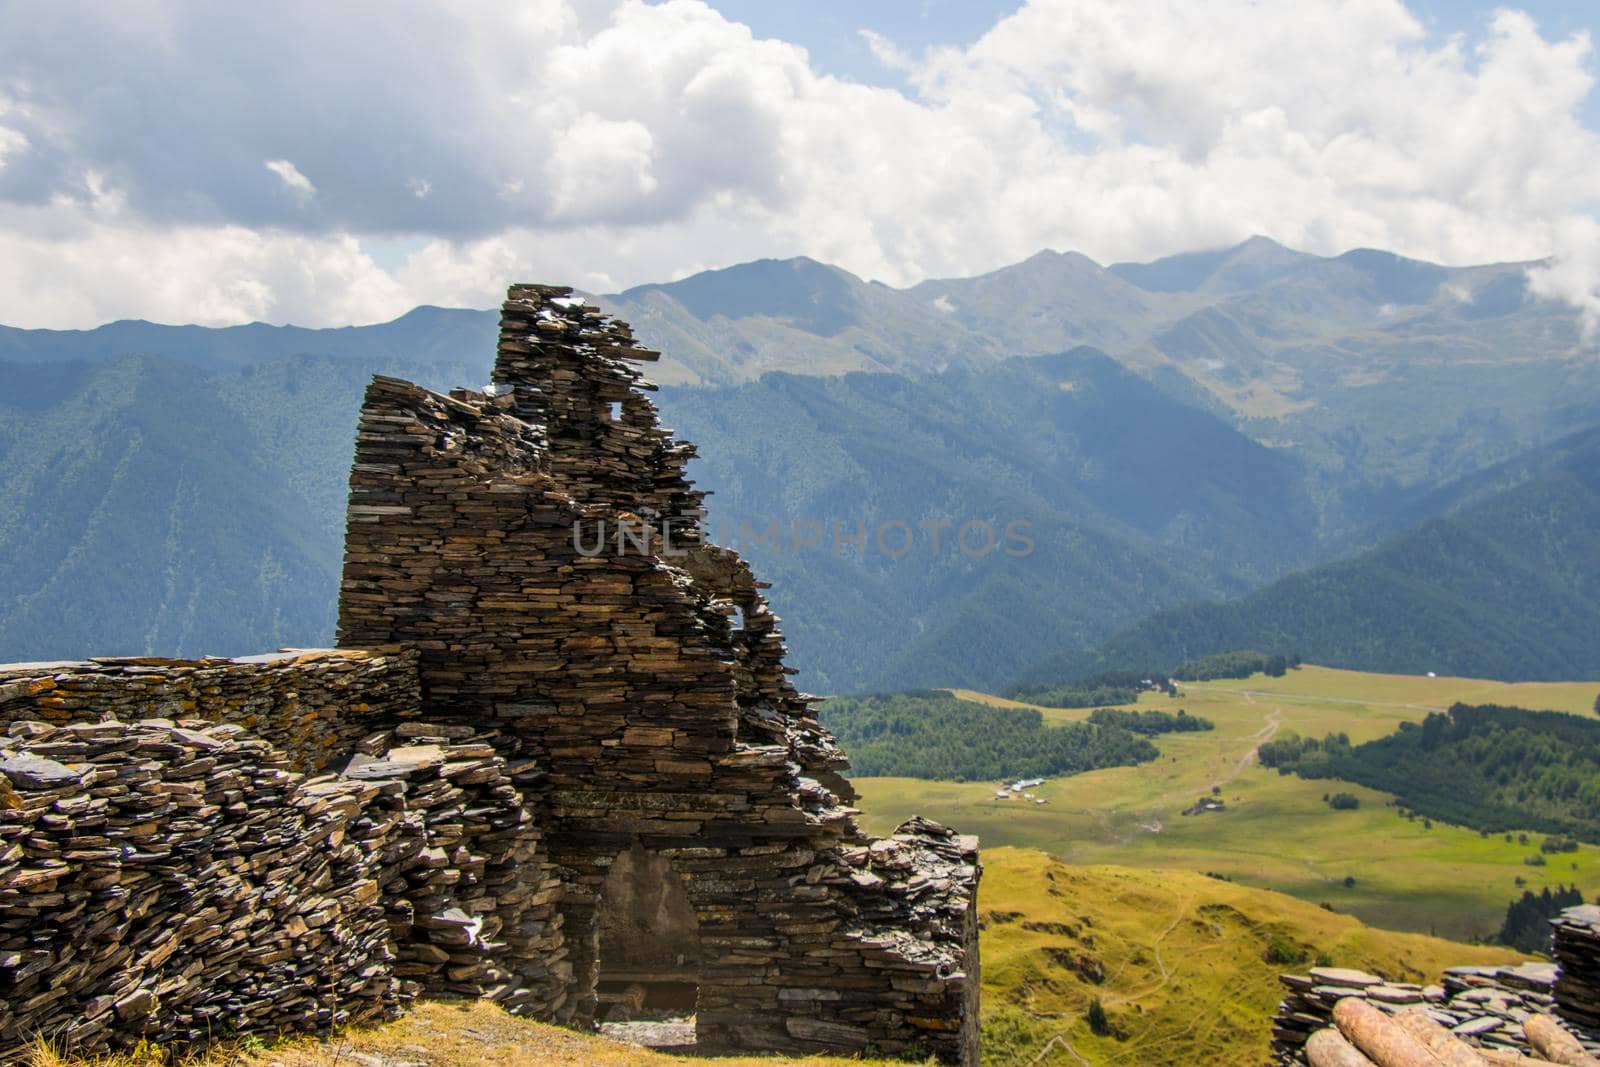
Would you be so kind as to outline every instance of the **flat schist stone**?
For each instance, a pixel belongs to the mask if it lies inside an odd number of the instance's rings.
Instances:
[[[1600,906],[1594,905],[1583,905],[1568,909],[1562,912],[1556,922],[1567,922],[1592,925],[1600,924]]]
[[[0,770],[16,790],[48,790],[76,784],[81,781],[81,775],[65,765],[52,760],[27,754],[0,754]]]
[[[1500,1029],[1504,1024],[1504,1020],[1496,1017],[1477,1017],[1454,1027],[1453,1032],[1458,1035],[1465,1036],[1476,1036]]]
[[[416,745],[392,749],[381,759],[358,753],[353,757],[343,773],[344,777],[365,780],[406,777],[421,770],[442,766],[445,762],[444,753],[438,745]]]
[[[1398,988],[1391,986],[1383,985],[1370,988],[1367,993],[1368,998],[1384,1002],[1398,1004],[1409,1004],[1420,1003],[1424,999],[1420,990]]]
[[[1341,968],[1328,968],[1318,967],[1310,970],[1310,976],[1320,985],[1340,986],[1350,988],[1364,988],[1383,984],[1383,978],[1356,970]]]

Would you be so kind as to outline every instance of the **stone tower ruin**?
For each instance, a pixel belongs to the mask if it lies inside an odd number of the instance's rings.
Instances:
[[[338,635],[340,647],[417,655],[422,716],[492,746],[515,772],[560,884],[556,905],[564,955],[548,965],[560,992],[545,1009],[564,1022],[588,1023],[625,989],[692,999],[700,1044],[710,1047],[936,1053],[946,1061],[977,1062],[977,841],[918,819],[882,841],[865,836],[853,820],[843,755],[790,682],[777,620],[746,562],[702,537],[702,496],[684,475],[694,448],[661,427],[638,365],[659,357],[636,343],[629,328],[561,288],[516,285],[508,293],[490,386],[441,396],[397,379],[376,378],[363,405],[352,477]]]
[[[527,1017],[581,1025],[651,1004],[693,1011],[701,1047],[926,1054],[974,1065],[978,1054],[977,841],[917,818],[880,840],[857,828],[842,754],[788,679],[780,630],[747,564],[702,537],[701,498],[684,475],[693,449],[660,427],[636,365],[654,358],[627,329],[562,289],[516,285],[509,293],[490,387],[441,395],[393,378],[374,379],[361,412],[351,487],[337,649],[183,661],[149,657],[0,665],[0,1060],[17,1059],[36,1037],[88,1054],[150,1041],[185,1048],[230,1035],[317,1032],[399,1014],[418,995],[486,996]]]

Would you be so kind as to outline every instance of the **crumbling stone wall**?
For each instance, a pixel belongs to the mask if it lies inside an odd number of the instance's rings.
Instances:
[[[674,952],[651,957],[648,977],[692,983],[699,1040],[709,1047],[926,1053],[973,1065],[978,1061],[977,841],[920,819],[879,841],[855,825],[844,756],[789,680],[778,622],[744,560],[702,540],[700,496],[683,473],[693,449],[659,426],[636,364],[653,358],[627,330],[561,289],[513,287],[490,388],[442,395],[381,376],[369,387],[357,436],[337,650],[189,661],[134,657],[0,668],[0,1058],[37,1034],[91,1052],[148,1038],[188,1045],[234,1034],[308,1031],[395,1012],[421,992],[488,996],[532,1017],[588,1024],[604,972],[627,973],[628,937],[601,937],[608,906],[613,933],[670,916]]]
[[[36,720],[57,724],[156,717],[201,719],[240,725],[287,754],[294,769],[311,771],[344,764],[366,734],[417,715],[419,695],[415,653],[402,650],[386,655],[354,650],[288,650],[279,653],[231,659],[102,658],[88,661],[0,665],[0,727],[19,720]]]
[[[574,972],[569,1021],[592,1018],[599,974],[597,910],[611,863],[638,848],[668,861],[681,880],[699,925],[697,1029],[703,1044],[750,1048],[925,1050],[973,1063],[977,1043],[976,843],[932,824],[909,825],[889,841],[872,841],[855,826],[838,771],[848,764],[788,679],[781,633],[749,569],[734,553],[702,543],[699,495],[683,474],[692,449],[659,427],[636,364],[656,356],[636,346],[627,328],[559,289],[518,285],[509,294],[491,387],[442,396],[394,379],[378,378],[368,391],[358,435],[339,622],[340,645],[381,650],[415,649],[428,716],[468,726],[510,760],[530,759],[545,771],[535,799],[563,885],[562,910]]]
[[[388,968],[388,930],[370,857],[350,831],[366,787],[305,783],[282,754],[236,727],[156,721],[61,726],[16,721],[0,744],[0,1029],[0,1058],[10,1063],[36,1035],[89,1051],[130,1044],[142,1037],[187,1044],[252,1031],[323,1029],[354,1019],[392,1014],[399,1002]]]
[[[554,903],[560,891],[508,765],[485,745],[453,739],[437,728],[410,726],[411,740],[380,758],[359,757],[345,775],[309,779],[290,770],[286,755],[238,727],[190,720],[149,719],[64,726],[18,720],[0,740],[0,1061],[12,1062],[36,1036],[91,1054],[148,1039],[187,1046],[239,1035],[321,1031],[350,1022],[390,1017],[421,992],[493,996],[515,1009],[546,1016],[560,1010],[570,980]]]

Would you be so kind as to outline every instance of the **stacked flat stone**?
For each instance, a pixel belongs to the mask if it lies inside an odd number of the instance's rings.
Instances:
[[[530,767],[513,771],[488,745],[461,736],[461,729],[410,722],[397,729],[407,743],[387,750],[380,758],[358,753],[343,773],[342,782],[367,782],[375,792],[350,831],[372,852],[396,956],[394,967],[404,1000],[425,992],[493,998],[511,1010],[550,1018],[561,1008],[571,976],[556,909],[561,887],[518,786],[537,777]]]
[[[0,1059],[10,1063],[36,1035],[91,1052],[130,1044],[142,1037],[179,1044],[198,1043],[229,1033],[313,1031],[395,1013],[400,994],[390,970],[390,934],[368,856],[348,835],[365,788],[326,782],[310,787],[277,750],[231,725],[153,719],[141,722],[58,726],[18,720],[0,742]]]
[[[636,513],[670,522],[685,544],[699,539],[698,521],[704,494],[693,489],[684,469],[697,450],[689,442],[672,439],[671,431],[658,425],[656,408],[643,391],[655,389],[635,364],[659,360],[660,353],[638,344],[628,323],[602,314],[565,287],[512,285],[504,304],[492,387],[506,408],[537,429],[551,469],[571,497],[581,503],[628,503]]]
[[[514,1010],[550,1017],[561,1008],[571,978],[556,908],[560,887],[510,768],[486,745],[452,739],[436,728],[410,723],[397,728],[413,740],[379,756],[357,755],[342,776],[307,779],[290,771],[284,754],[232,725],[154,720],[61,726],[18,721],[0,744],[7,807],[0,808],[0,842],[9,858],[0,863],[0,1056],[39,1033],[87,1053],[125,1045],[143,1037],[179,1045],[202,1044],[222,1034],[315,1032],[362,1019],[388,1016],[421,992],[493,997]]]
[[[1558,1012],[1556,995],[1557,967],[1548,963],[1527,963],[1508,967],[1458,967],[1446,971],[1441,984],[1428,986],[1384,981],[1378,976],[1341,968],[1315,968],[1307,975],[1284,975],[1279,979],[1288,991],[1273,1020],[1273,1056],[1278,1064],[1305,1064],[1304,1045],[1312,1033],[1332,1025],[1334,1004],[1345,997],[1360,997],[1391,1015],[1413,1006],[1421,1006],[1432,1019],[1472,1046],[1532,1054],[1522,1024],[1531,1016]],[[1591,1052],[1600,1049],[1594,1036],[1569,1027]]]
[[[1593,1035],[1600,1035],[1600,906],[1586,905],[1565,910],[1553,923],[1553,955],[1561,971],[1555,985],[1557,1014],[1571,1026]]]
[[[0,665],[0,727],[17,720],[39,720],[60,725],[111,718],[125,721],[153,716],[200,719],[237,724],[288,754],[296,770],[316,771],[343,760],[373,728],[415,717],[419,696],[414,653],[377,654],[356,650],[285,650],[279,653],[231,659],[100,658],[86,661]]]
[[[779,625],[747,563],[702,539],[699,494],[683,475],[692,448],[659,426],[634,364],[655,355],[636,346],[628,329],[562,289],[515,285],[507,298],[491,388],[442,396],[395,379],[375,379],[364,402],[354,465],[338,630],[341,646],[417,651],[428,719],[467,729],[510,762],[533,761],[545,774],[531,790],[563,888],[561,907],[573,969],[571,997],[557,1018],[582,1025],[593,1019],[602,967],[599,950],[609,897],[657,889],[617,884],[612,871],[660,874],[663,859],[692,916],[676,976],[652,966],[653,977],[697,986],[696,1033],[705,1046],[801,1050],[924,1049],[947,1059],[976,1062],[976,923],[918,922],[919,902],[937,882],[948,906],[973,908],[979,869],[974,857],[945,865],[932,845],[909,850],[928,866],[928,879],[849,878],[856,849],[877,847],[854,823],[842,753],[791,682]],[[657,957],[650,944],[612,944],[613,957]]]

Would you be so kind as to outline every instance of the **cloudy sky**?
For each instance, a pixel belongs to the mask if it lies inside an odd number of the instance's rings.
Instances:
[[[1010,0],[552,0],[224,5],[156,0],[133,3],[0,4],[0,324],[78,328],[125,316],[213,325],[258,320],[319,325],[382,321],[420,303],[492,307],[509,279],[567,282],[600,292],[763,256],[808,255],[893,284],[990,270],[1050,247],[1113,262],[1231,243],[1257,232],[1320,254],[1368,245],[1451,263],[1556,257],[1536,279],[1541,292],[1600,309],[1600,116],[1591,33],[1600,23],[1587,0],[1498,8],[1470,0]]]

